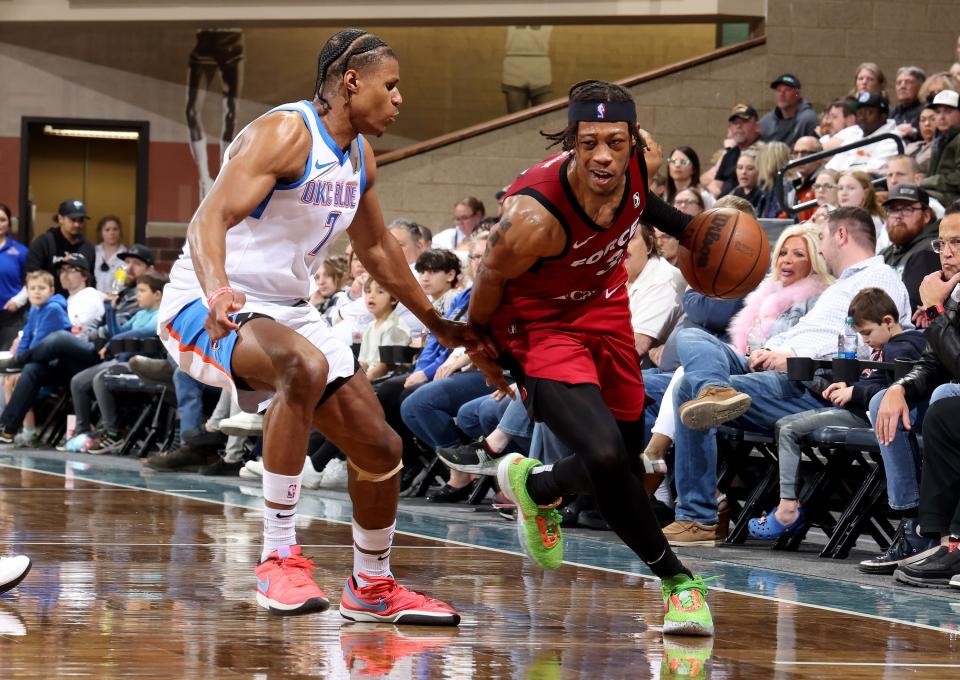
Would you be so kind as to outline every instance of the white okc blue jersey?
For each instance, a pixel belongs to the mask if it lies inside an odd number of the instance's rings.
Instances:
[[[228,231],[226,237],[226,272],[230,284],[235,290],[244,292],[250,300],[279,304],[294,304],[309,297],[310,281],[325,257],[330,244],[351,224],[366,186],[362,137],[358,135],[344,154],[327,132],[314,107],[309,101],[304,101],[278,106],[266,114],[282,111],[298,111],[311,135],[311,150],[303,175],[291,184],[278,183],[250,215]],[[171,271],[171,284],[178,293],[192,293],[192,298],[202,295],[190,255],[189,244],[185,244],[183,251]]]

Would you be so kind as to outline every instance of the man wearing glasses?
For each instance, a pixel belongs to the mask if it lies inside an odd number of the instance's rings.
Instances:
[[[827,161],[820,160],[798,166],[793,169],[791,178],[793,189],[793,195],[788,197],[788,204],[795,205],[816,199],[813,185],[819,171]],[[824,150],[820,142],[815,136],[802,136],[795,141],[792,149],[791,160],[794,161]],[[797,213],[797,221],[802,222],[811,219],[816,209],[815,206]]]
[[[885,263],[894,268],[900,275],[909,295],[911,307],[915,311],[913,320],[916,325],[925,327],[926,318],[922,308],[919,289],[922,281],[928,274],[940,270],[940,259],[931,246],[931,242],[937,238],[937,225],[930,207],[928,194],[915,184],[904,183],[895,186],[883,204],[886,214],[886,227],[892,244],[881,252]]]

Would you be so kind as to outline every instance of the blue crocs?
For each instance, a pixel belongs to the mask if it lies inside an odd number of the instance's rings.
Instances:
[[[763,517],[749,520],[748,529],[750,536],[757,539],[771,541],[801,532],[806,526],[804,511],[802,507],[798,509],[798,515],[796,520],[788,525],[781,524],[775,516],[776,506]]]

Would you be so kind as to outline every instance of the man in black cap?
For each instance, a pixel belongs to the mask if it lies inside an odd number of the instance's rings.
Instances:
[[[761,140],[766,142],[778,141],[792,147],[796,140],[805,136],[813,136],[819,121],[819,117],[810,104],[801,97],[801,84],[798,78],[792,74],[784,73],[772,82],[770,86],[775,92],[774,97],[775,108],[761,118],[759,122]]]
[[[826,168],[840,172],[859,170],[874,174],[881,174],[888,159],[900,153],[894,140],[887,139],[878,142],[841,153],[832,158]],[[856,96],[856,121],[862,132],[862,139],[889,133],[897,134],[895,121],[888,119],[889,103],[885,96],[877,93],[861,92]]]
[[[933,101],[933,107],[936,112],[937,135],[935,139],[930,163],[928,175],[920,185],[947,206],[960,197],[960,94],[952,90],[943,90],[936,95]]]
[[[751,106],[742,103],[734,105],[728,118],[728,140],[732,141],[732,145],[728,147],[719,161],[701,176],[701,184],[707,187],[712,194],[717,197],[725,195],[733,191],[737,187],[736,166],[741,150],[747,148],[756,142],[760,136],[757,111]]]
[[[897,185],[889,191],[889,196],[883,203],[886,213],[886,227],[891,243],[881,254],[886,264],[894,268],[899,273],[908,292],[912,310],[918,310],[921,305],[919,290],[920,284],[925,276],[941,269],[940,258],[933,250],[931,244],[938,235],[938,225],[929,206],[929,195],[915,184],[904,183]]]
[[[139,276],[150,271],[154,271],[155,257],[153,251],[143,244],[136,243],[118,253],[118,258],[125,262],[125,278],[126,286],[112,301],[116,314],[117,323],[122,324],[131,318],[138,310],[136,281]]]
[[[54,275],[56,292],[62,293],[58,275],[58,265],[66,253],[78,253],[83,255],[89,263],[95,261],[95,247],[83,237],[85,219],[89,219],[84,203],[75,199],[67,199],[59,205],[56,218],[57,226],[52,227],[35,239],[30,246],[26,263],[26,271],[46,270]]]

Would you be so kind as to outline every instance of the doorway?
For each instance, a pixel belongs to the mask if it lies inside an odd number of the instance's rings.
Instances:
[[[95,245],[99,240],[96,231],[97,220],[105,215],[117,215],[123,221],[123,243],[145,242],[147,206],[149,123],[145,121],[130,121],[24,117],[21,124],[20,219],[17,238],[27,244],[55,223],[57,207],[64,199],[78,199],[84,202],[91,218],[86,224],[85,237]]]

